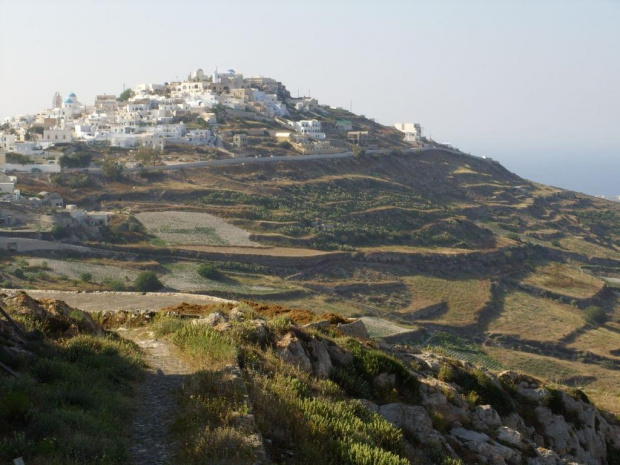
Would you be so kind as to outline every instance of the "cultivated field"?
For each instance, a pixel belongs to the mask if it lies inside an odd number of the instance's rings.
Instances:
[[[445,279],[418,275],[401,279],[407,284],[411,294],[409,306],[403,312],[412,312],[428,306],[444,302],[448,305],[448,312],[438,317],[436,321],[451,325],[465,326],[476,323],[480,311],[491,298],[491,285],[489,280],[469,279]]]
[[[132,282],[140,271],[109,265],[103,265],[80,261],[59,260],[51,259],[30,259],[28,264],[32,265],[41,266],[44,262],[51,269],[53,274],[59,276],[65,276],[70,279],[80,279],[82,274],[88,273],[92,276],[91,281],[97,283],[106,280],[120,280],[124,282]]]
[[[583,272],[578,268],[558,263],[551,263],[544,266],[539,267],[521,282],[532,285],[540,288],[571,297],[580,298],[586,298],[591,297],[602,289],[604,282],[594,277]]]
[[[373,338],[380,338],[387,337],[406,332],[411,331],[412,328],[407,328],[393,323],[385,319],[374,317],[362,317],[361,319],[365,324],[369,334]]]
[[[156,236],[167,244],[176,245],[201,245],[234,246],[255,247],[260,245],[248,239],[250,233],[230,224],[219,218],[207,213],[170,211],[164,212],[143,212],[136,215],[137,219],[143,224],[149,233]]]
[[[573,343],[569,344],[568,347],[591,352],[605,357],[616,358],[620,364],[620,332],[618,324],[612,322],[600,327],[592,329],[578,336]]]
[[[182,263],[169,264],[165,266],[168,272],[160,278],[166,287],[183,292],[196,292],[207,293],[215,291],[222,292],[261,296],[290,290],[282,287],[275,287],[263,285],[250,284],[245,282],[247,279],[239,277],[232,278],[228,277],[221,280],[212,280],[201,277],[197,272],[198,263]]]
[[[573,306],[559,303],[548,299],[536,297],[521,291],[514,291],[506,295],[502,313],[489,324],[489,332],[514,335],[524,339],[553,342],[558,340],[584,325],[584,321],[580,310]]]

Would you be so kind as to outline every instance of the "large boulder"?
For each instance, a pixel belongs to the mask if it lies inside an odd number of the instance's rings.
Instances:
[[[327,344],[323,341],[315,338],[313,338],[307,345],[313,372],[317,377],[325,379],[328,378],[333,367],[329,353],[327,348]]]
[[[495,465],[503,465],[507,464],[514,465],[520,465],[523,456],[518,452],[509,447],[504,446],[495,442],[486,434],[473,431],[460,427],[451,428],[449,435],[463,447],[480,456],[480,461]]]
[[[537,457],[528,458],[527,465],[565,465],[566,462],[563,461],[557,453],[552,450],[547,449],[539,446],[536,450]]]
[[[523,437],[527,438],[531,438],[535,432],[534,428],[527,426],[522,418],[516,413],[512,413],[502,419],[502,425],[519,432]]]
[[[358,320],[345,324],[338,324],[338,328],[343,335],[363,340],[369,340],[370,338],[366,327],[363,321],[358,319]]]
[[[496,440],[502,443],[518,449],[522,449],[523,444],[522,443],[523,439],[521,433],[511,428],[504,426],[500,426],[496,431]]]
[[[313,368],[310,359],[306,353],[302,344],[298,338],[291,332],[285,335],[281,340],[277,342],[276,355],[286,362],[297,367],[301,370],[306,372],[311,373]]]
[[[327,350],[329,354],[331,360],[334,365],[343,366],[348,365],[353,362],[353,355],[349,352],[343,349],[339,346],[332,343],[327,343]]]
[[[472,424],[476,430],[483,431],[492,431],[500,427],[502,423],[499,414],[489,405],[478,405],[475,409],[472,421]]]
[[[438,432],[434,430],[432,422],[425,408],[420,406],[413,406],[400,403],[393,403],[384,405],[379,408],[379,413],[389,422],[395,426],[402,429],[404,433],[419,442],[425,444],[433,443],[438,444],[442,442],[443,438]]]
[[[103,328],[97,323],[92,318],[89,314],[78,309],[69,306],[63,301],[52,299],[34,299],[25,293],[21,292],[7,301],[16,311],[33,319],[45,323],[46,331],[48,333],[66,337],[71,337],[81,333],[100,335],[104,334]]]
[[[541,427],[543,436],[550,447],[561,456],[569,454],[574,455],[579,451],[580,447],[579,440],[571,425],[567,423],[564,417],[560,415],[554,415],[550,409],[545,407],[539,406],[534,411],[537,419]]]

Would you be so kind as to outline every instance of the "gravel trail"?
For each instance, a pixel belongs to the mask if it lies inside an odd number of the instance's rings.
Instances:
[[[163,465],[171,463],[174,448],[169,431],[174,420],[174,416],[177,409],[175,395],[181,387],[185,379],[193,372],[178,355],[170,342],[155,338],[152,332],[142,329],[122,330],[121,335],[137,343],[146,352],[146,360],[149,366],[147,377],[139,389],[137,400],[137,410],[133,425],[130,455],[132,465]]]

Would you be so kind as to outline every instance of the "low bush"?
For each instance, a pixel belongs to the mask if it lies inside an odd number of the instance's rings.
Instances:
[[[470,370],[453,362],[446,362],[440,367],[439,379],[446,382],[451,382],[456,384],[461,387],[463,393],[470,402],[474,401],[478,404],[489,404],[503,416],[514,412],[515,408],[514,402],[508,393],[494,383],[490,376],[478,368]]]
[[[211,263],[205,262],[200,265],[197,269],[197,273],[202,277],[206,279],[217,280],[221,279],[223,276],[221,272]]]
[[[134,282],[134,286],[137,291],[144,292],[153,292],[157,291],[163,287],[163,285],[157,276],[153,271],[146,271],[139,273]]]
[[[397,396],[406,402],[415,403],[420,402],[419,380],[401,362],[379,350],[368,349],[355,340],[351,339],[346,342],[346,347],[354,356],[353,364],[348,367],[335,371],[332,379],[351,395],[386,401],[394,401]],[[372,382],[380,374],[395,374],[396,382],[395,389],[380,386]],[[368,396],[369,391],[372,395]]]
[[[585,322],[591,325],[597,325],[604,324],[607,320],[608,316],[604,309],[596,306],[589,306],[583,310],[583,317]]]

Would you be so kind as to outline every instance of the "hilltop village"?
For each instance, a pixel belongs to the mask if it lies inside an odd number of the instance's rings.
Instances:
[[[31,231],[56,231],[56,239],[87,238],[101,241],[100,226],[108,226],[114,212],[87,210],[66,202],[61,193],[50,190],[27,192],[15,188],[18,173],[26,173],[28,177],[47,176],[53,186],[77,189],[85,187],[94,172],[112,180],[120,178],[123,171],[164,168],[182,169],[192,163],[239,158],[243,159],[284,156],[324,156],[412,149],[435,146],[434,142],[423,137],[420,123],[400,123],[388,128],[344,109],[322,105],[313,97],[294,98],[282,83],[267,77],[247,77],[233,70],[208,74],[199,68],[188,75],[186,80],[156,84],[142,83],[117,95],[98,94],[93,105],[83,104],[72,91],[63,99],[59,92],[54,93],[51,108],[33,115],[22,115],[5,119],[0,129],[0,227],[18,232]],[[3,248],[15,248],[12,241]]]
[[[123,155],[122,149],[146,148],[162,153],[173,152],[176,147],[210,149],[238,157],[240,151],[252,155],[252,146],[260,152],[260,146],[281,148],[298,154],[323,154],[345,152],[355,147],[371,147],[376,144],[376,133],[343,116],[350,114],[340,108],[322,107],[314,97],[293,98],[282,83],[267,77],[247,77],[234,70],[209,74],[199,69],[188,75],[187,80],[157,84],[140,83],[133,89],[126,89],[120,96],[103,94],[97,96],[93,105],[82,104],[73,91],[63,99],[58,91],[53,97],[51,108],[34,115],[22,115],[6,119],[0,127],[0,167],[3,171],[42,172],[59,172],[64,168],[61,158],[72,143],[74,150],[80,144],[97,149],[121,149],[113,153]],[[402,140],[415,147],[424,145],[420,124],[400,123],[394,126],[402,133]],[[140,162],[120,156],[123,166],[134,167]],[[247,123],[234,126],[223,124],[232,120]],[[93,160],[87,159],[77,165],[88,167]],[[174,161],[170,156],[161,163]]]

